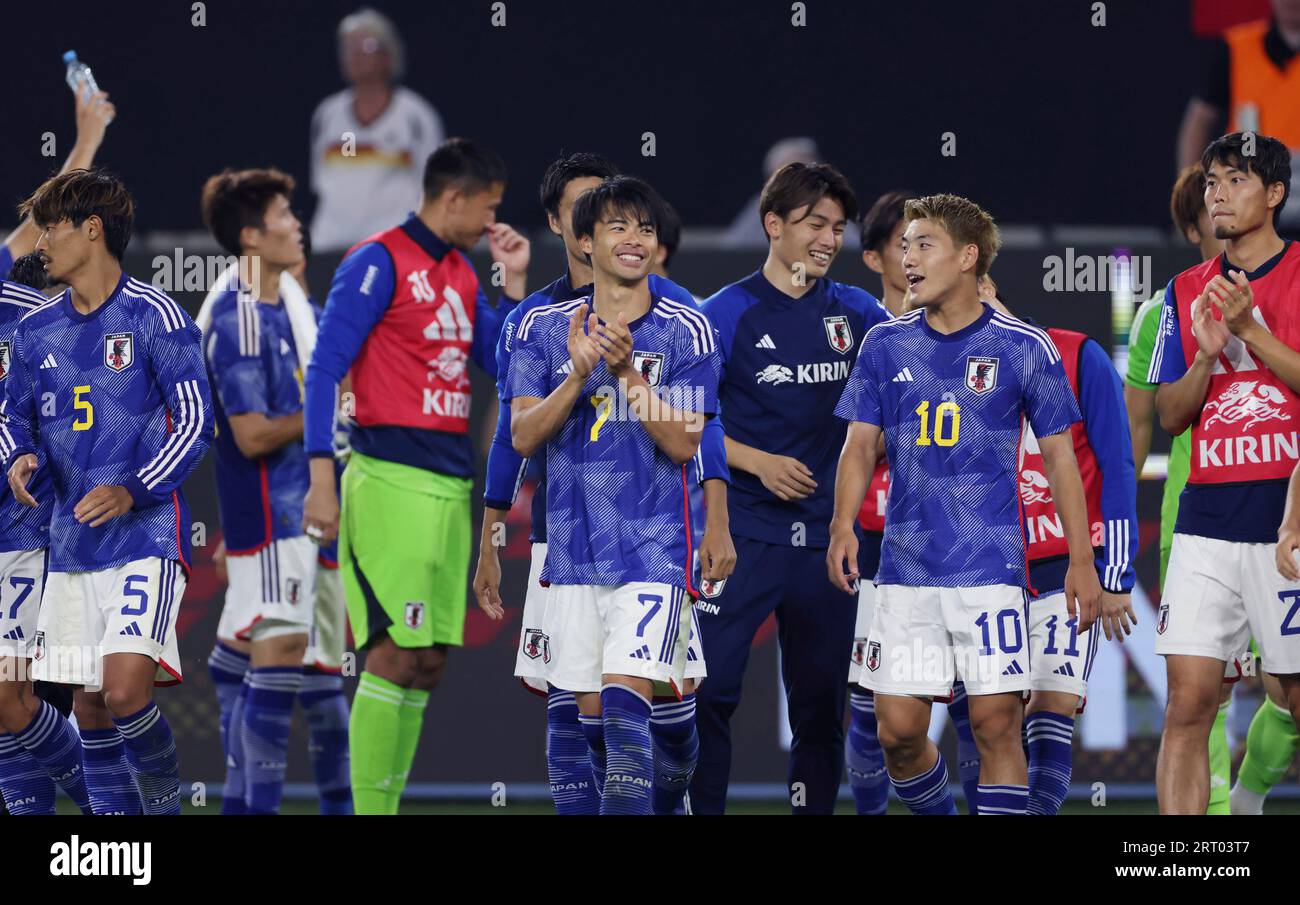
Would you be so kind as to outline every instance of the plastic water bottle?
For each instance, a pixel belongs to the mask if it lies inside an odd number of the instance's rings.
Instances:
[[[75,51],[70,50],[62,56],[66,67],[65,80],[75,96],[86,99],[92,96],[100,90],[89,66],[79,60]]]

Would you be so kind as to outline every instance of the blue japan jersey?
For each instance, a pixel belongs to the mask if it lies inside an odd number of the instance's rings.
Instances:
[[[829,543],[828,527],[833,515],[835,469],[848,427],[832,414],[848,380],[855,352],[870,328],[890,317],[877,300],[864,290],[824,278],[816,281],[801,298],[792,298],[771,284],[760,271],[713,294],[701,307],[719,332],[723,366],[719,392],[721,403],[720,421],[727,437],[771,454],[792,457],[809,469],[818,487],[805,499],[783,501],[765,487],[758,476],[738,469],[732,472],[728,498],[731,534],[775,544],[790,545],[801,527],[805,546],[824,549]]]
[[[232,290],[216,300],[204,346],[208,377],[212,386],[216,431],[216,476],[221,522],[229,554],[249,554],[276,540],[302,535],[302,505],[311,480],[304,444],[294,441],[259,459],[247,459],[238,448],[229,421],[230,416],[257,413],[272,419],[293,414],[303,409],[303,385],[300,365],[289,318],[283,304],[267,304]]]
[[[1026,551],[1020,507],[1018,458],[1024,417],[1040,439],[1065,431],[1081,416],[1055,346],[1043,331],[985,307],[980,318],[948,336],[933,329],[918,310],[869,331],[835,414],[845,420],[875,424],[884,429],[891,479],[878,583],[912,586],[974,587],[998,584],[1026,586]]]
[[[14,336],[12,371],[5,380],[6,404],[0,427],[0,444],[7,464],[16,456],[34,452],[51,475],[54,496],[50,533],[50,570],[64,572],[97,571],[118,567],[138,558],[158,557],[189,563],[191,522],[180,486],[208,450],[213,429],[209,384],[204,370],[200,332],[188,314],[174,301],[151,286],[124,276],[108,300],[91,314],[81,314],[71,305],[71,289],[24,316]],[[77,522],[72,510],[89,491],[102,485],[121,485],[132,495],[133,508],[96,528]]]
[[[674,465],[626,406],[626,401],[601,359],[594,368],[572,413],[547,445],[546,519],[548,548],[542,578],[554,584],[616,586],[638,581],[666,583],[691,590],[690,570],[694,551],[688,495],[694,464]],[[662,397],[676,408],[711,415],[717,411],[717,387],[720,364],[714,329],[697,309],[654,295],[650,311],[629,324],[633,337],[633,364]],[[507,396],[545,398],[562,382],[571,367],[567,350],[569,319],[586,298],[537,307],[521,320],[510,368]]]
[[[38,468],[28,483],[28,491],[40,504],[34,509],[19,503],[14,496],[6,481],[0,482],[0,553],[41,549],[48,546],[53,494],[49,468]],[[0,394],[2,394],[12,367],[13,337],[20,319],[32,310],[47,301],[41,293],[27,287],[0,279]],[[4,404],[0,399],[0,415]]]

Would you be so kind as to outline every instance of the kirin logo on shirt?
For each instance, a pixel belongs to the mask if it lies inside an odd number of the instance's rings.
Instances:
[[[1204,420],[1203,427],[1208,428],[1218,420],[1229,425],[1238,424],[1243,431],[1259,423],[1271,420],[1290,420],[1292,416],[1282,411],[1281,406],[1286,404],[1286,398],[1277,387],[1255,380],[1238,380],[1226,388],[1215,401],[1206,405],[1204,410],[1206,414],[1213,410],[1214,414]]]
[[[755,375],[759,384],[766,383],[776,385],[794,381],[793,371],[788,367],[778,364],[770,364]]]
[[[833,316],[823,318],[824,327],[830,346],[836,351],[842,354],[846,353],[853,347],[853,336],[846,316]]]
[[[134,359],[133,336],[130,332],[106,334],[104,338],[104,363],[111,369],[119,372],[131,365]]]
[[[967,356],[966,383],[968,388],[977,394],[981,394],[991,391],[996,387],[999,359],[995,357]]]
[[[664,354],[655,352],[640,352],[634,350],[632,356],[633,367],[637,374],[651,386],[656,386],[660,384],[664,360]]]
[[[1022,501],[1025,505],[1038,504],[1046,504],[1052,502],[1049,482],[1045,475],[1036,470],[1027,468],[1021,471],[1019,488]]]
[[[427,372],[426,379],[432,383],[436,377],[453,384],[458,388],[467,386],[470,382],[466,374],[468,357],[464,351],[456,347],[450,347],[443,348],[438,357],[427,362],[432,370]]]
[[[0,342],[0,381],[7,377],[10,370],[11,356],[11,342],[7,340]]]

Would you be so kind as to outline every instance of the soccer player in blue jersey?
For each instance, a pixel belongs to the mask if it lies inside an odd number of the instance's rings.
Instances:
[[[31,492],[43,501],[35,510],[21,505],[6,485],[0,489],[0,600],[6,604],[0,607],[0,792],[10,815],[54,814],[55,778],[40,759],[25,747],[14,733],[21,732],[31,721],[31,707],[49,707],[34,699],[30,672],[48,553],[52,490],[48,470],[38,473]],[[38,290],[0,279],[0,388],[6,383],[12,368],[12,339],[20,319],[47,300]],[[58,774],[65,768],[52,764]],[[63,720],[57,713],[48,720]]]
[[[570,300],[589,292],[593,269],[572,230],[572,212],[578,196],[618,173],[613,163],[599,155],[579,151],[553,162],[543,177],[539,196],[551,230],[565,242],[567,274],[530,296],[508,314],[497,348],[499,411],[497,427],[488,457],[484,512],[478,563],[473,584],[481,608],[493,620],[504,616],[499,593],[501,574],[498,552],[506,519],[527,468],[538,481],[532,498],[531,566],[524,604],[515,672],[524,685],[548,697],[547,747],[548,774],[557,809],[561,814],[596,813],[599,807],[598,783],[603,782],[602,724],[595,716],[580,721],[573,692],[546,686],[546,662],[550,649],[541,627],[548,588],[541,586],[540,576],[546,555],[545,490],[545,449],[526,461],[512,448],[506,380],[520,318],[537,306]],[[656,698],[651,722],[656,746],[656,813],[672,813],[685,793],[698,751],[694,717],[693,682],[707,674],[697,638],[693,638],[681,700]],[[715,447],[711,456],[701,451],[705,516],[697,548],[704,579],[723,582],[729,574],[735,556],[727,526],[725,452]],[[695,304],[688,291],[652,274],[649,278],[650,292],[687,305]],[[660,269],[665,263],[662,243],[654,259]],[[674,214],[668,209],[668,229]]]
[[[956,814],[943,758],[926,736],[932,698],[947,695],[958,678],[966,684],[973,730],[982,759],[977,811],[982,814],[1025,814],[1029,802],[1027,767],[1021,743],[1021,694],[1030,688],[1025,547],[1018,490],[1018,453],[1025,418],[1038,437],[1047,476],[1069,546],[1069,564],[1064,581],[1067,608],[1084,633],[1093,625],[1101,593],[1093,563],[1084,496],[1069,429],[1080,415],[1056,349],[1044,333],[981,303],[976,281],[987,272],[1000,242],[992,219],[973,202],[951,195],[936,195],[907,202],[903,265],[919,309],[873,329],[867,336],[836,414],[850,423],[838,467],[827,563],[829,579],[846,592],[860,576],[854,523],[876,460],[882,431],[891,470],[891,484],[873,618],[860,682],[874,693],[888,772],[895,791],[915,814]]]
[[[278,170],[226,171],[207,180],[202,195],[203,219],[223,249],[238,258],[238,270],[205,306],[200,318],[217,427],[216,470],[229,585],[210,665],[217,687],[229,768],[222,813],[276,813],[281,799],[292,709],[304,679],[303,664],[314,623],[318,575],[318,546],[302,531],[302,503],[309,484],[308,462],[302,444],[302,371],[315,335],[315,310],[295,280],[288,287],[299,290],[287,299],[282,292],[282,274],[303,261],[302,229],[289,204],[295,181]]]
[[[134,203],[120,180],[103,170],[76,170],[49,179],[22,206],[42,231],[38,245],[52,280],[68,283],[70,289],[24,316],[15,334],[0,440],[12,491],[19,502],[34,507],[42,503],[27,489],[38,469],[50,470],[53,487],[49,569],[37,627],[34,675],[40,679],[79,686],[77,716],[82,732],[117,729],[136,789],[119,788],[121,809],[129,809],[136,793],[146,814],[176,814],[180,809],[178,761],[171,729],[153,701],[153,686],[181,681],[176,622],[190,561],[190,519],[180,486],[202,457],[212,438],[211,404],[197,327],[179,305],[153,287],[124,275],[119,265],[133,225]]]
[[[865,331],[889,316],[868,292],[828,279],[826,273],[842,247],[845,225],[857,216],[857,201],[847,180],[830,165],[793,163],[775,172],[764,187],[759,205],[770,247],[762,269],[708,298],[702,308],[719,333],[723,370],[719,388],[721,414],[706,430],[723,432],[732,481],[729,492],[730,526],[738,554],[735,572],[718,595],[701,601],[699,618],[711,676],[697,694],[701,753],[690,794],[694,813],[723,813],[731,763],[730,718],[738,704],[752,639],[768,615],[776,613],[792,739],[788,781],[794,813],[831,813],[844,769],[843,719],[846,691],[842,657],[852,644],[856,602],[825,580],[824,553],[832,505],[833,467],[846,427],[832,416]]]
[[[652,294],[648,278],[654,259],[663,204],[653,189],[639,180],[618,176],[581,195],[574,208],[573,231],[594,269],[593,295],[534,308],[521,322],[508,380],[512,408],[511,439],[517,451],[526,457],[547,446],[547,555],[541,578],[551,585],[542,625],[551,650],[547,679],[553,685],[573,692],[583,715],[601,717],[607,765],[599,813],[650,814],[653,795],[651,701],[656,681],[682,689],[694,589],[687,467],[699,449],[704,419],[715,412],[718,363],[715,333],[699,310]]]

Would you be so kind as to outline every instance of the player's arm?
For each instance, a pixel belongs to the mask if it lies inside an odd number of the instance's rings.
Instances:
[[[725,436],[719,417],[708,418],[705,425],[697,458],[699,462],[699,476],[704,497],[705,513],[705,527],[698,552],[702,579],[721,580],[730,576],[736,563],[736,552],[729,528],[729,515],[727,497],[730,475],[726,459]]]
[[[1203,292],[1195,309],[1193,332],[1199,347],[1190,365],[1185,364],[1177,304],[1171,284],[1167,290],[1151,371],[1151,382],[1160,383],[1156,398],[1156,404],[1162,429],[1177,437],[1199,418],[1218,356],[1223,350],[1230,336],[1226,325],[1212,317],[1207,293]]]
[[[293,442],[301,439],[303,435],[303,413],[301,410],[289,415],[270,417],[260,412],[253,412],[237,415],[232,415],[228,418],[235,442],[241,454],[250,459],[257,459],[268,455]]]
[[[319,543],[327,544],[337,536],[339,509],[333,445],[337,388],[359,353],[373,327],[383,316],[391,302],[395,286],[395,273],[393,264],[385,249],[376,242],[357,249],[346,257],[335,272],[305,379],[305,401],[303,415],[304,446],[310,459],[310,486],[304,501],[303,531]]]
[[[157,390],[165,406],[171,429],[158,450],[141,450],[145,461],[117,485],[102,485],[91,490],[74,506],[73,515],[81,523],[97,527],[133,508],[145,508],[165,501],[179,488],[205,455],[214,435],[211,392],[202,353],[202,339],[198,327],[173,301],[159,309],[149,307],[142,325],[142,347]]]
[[[1156,395],[1155,390],[1139,388],[1126,383],[1123,388],[1123,401],[1127,413],[1131,442],[1131,449],[1136,474],[1140,476],[1150,449],[1150,445],[1153,432],[1153,417],[1155,413]]]
[[[1131,439],[1135,472],[1140,479],[1150,448],[1155,412],[1155,402],[1158,385],[1148,381],[1152,354],[1162,309],[1154,298],[1142,306],[1131,328],[1128,347],[1128,361],[1123,390],[1125,408],[1127,412]]]
[[[3,384],[3,398],[0,402],[0,454],[6,467],[9,485],[16,499],[24,505],[35,507],[38,503],[27,490],[26,486],[39,464],[35,439],[35,428],[37,424],[37,413],[32,383],[23,352],[23,330],[21,324],[12,341],[10,372]]]
[[[213,380],[213,390],[226,413],[235,443],[241,454],[250,459],[260,458],[302,437],[302,412],[272,418],[269,414],[267,375],[260,342],[250,341],[250,337],[259,336],[261,332],[244,329],[247,316],[244,308],[231,307],[215,315],[209,328],[204,347]]]
[[[876,466],[878,443],[882,433],[880,425],[853,420],[849,425],[838,463],[836,475],[834,511],[830,527],[830,543],[827,556],[828,572],[831,581],[844,592],[853,593],[852,582],[859,578],[857,563],[858,544],[854,526]]]
[[[511,443],[510,426],[512,407],[508,399],[499,402],[497,425],[488,454],[483,516],[478,561],[472,583],[473,591],[481,609],[493,620],[503,619],[504,613],[499,593],[501,578],[499,548],[504,541],[505,523],[518,492],[528,460],[516,452]]]
[[[1089,339],[1083,345],[1079,361],[1080,406],[1087,435],[1101,474],[1101,514],[1104,524],[1104,540],[1095,557],[1095,567],[1102,583],[1102,626],[1108,640],[1129,635],[1136,620],[1131,604],[1130,592],[1135,582],[1134,562],[1137,556],[1138,534],[1136,494],[1137,482],[1127,418],[1121,414],[1123,383],[1103,348]]]
[[[1232,334],[1236,336],[1275,374],[1294,392],[1300,393],[1300,353],[1285,344],[1275,336],[1254,317],[1253,292],[1244,273],[1235,270],[1230,272],[1230,280],[1218,274],[1207,284],[1206,291],[1223,316],[1223,323]]]
[[[504,272],[504,282],[503,287],[505,296],[514,300],[520,300],[525,297],[527,290],[527,271],[530,260],[530,241],[505,223],[496,222],[488,228],[489,251],[495,266],[500,265]]]
[[[103,140],[107,126],[116,114],[115,106],[107,100],[108,94],[102,91],[84,98],[82,92],[75,92],[76,139],[72,150],[59,171],[60,174],[71,170],[89,168]],[[15,260],[33,251],[41,233],[29,215],[6,239],[5,244]]]
[[[1279,529],[1279,542],[1276,549],[1276,565],[1280,574],[1292,581],[1300,581],[1300,568],[1297,564],[1296,553],[1300,548],[1300,463],[1290,477],[1283,521]]]
[[[1069,550],[1069,564],[1065,581],[1066,604],[1070,615],[1078,617],[1079,632],[1089,631],[1098,615],[1101,588],[1096,572],[1088,527],[1085,495],[1074,452],[1072,433],[1066,430],[1038,439],[1052,497],[1061,519]]]

